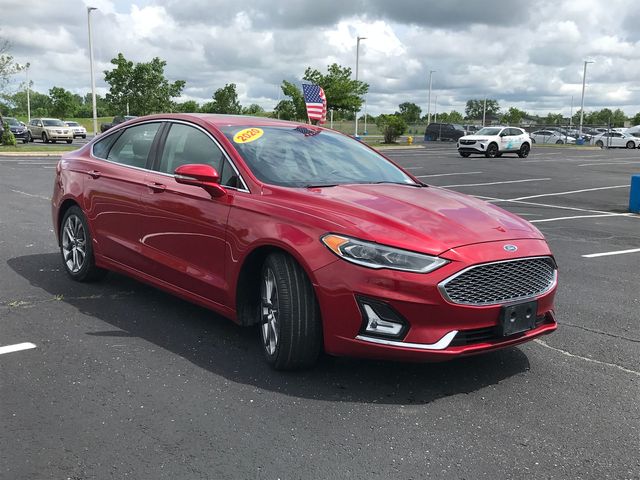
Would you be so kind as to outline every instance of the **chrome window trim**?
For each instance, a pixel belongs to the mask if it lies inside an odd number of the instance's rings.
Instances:
[[[413,343],[407,342],[397,341],[363,335],[359,335],[355,337],[358,340],[388,346],[417,349],[420,350],[443,350],[447,348],[458,332],[457,330],[453,330],[444,335],[440,340],[432,344]]]
[[[465,268],[442,281],[438,285],[438,289],[443,297],[450,303],[457,305],[482,306],[500,305],[528,299],[536,298],[545,294],[552,290],[557,284],[557,266],[554,268],[553,279],[549,287],[543,291],[533,296],[525,296],[514,298],[499,302],[484,302],[480,303],[472,302],[460,302],[452,300],[447,293],[445,287],[451,281],[470,270],[483,266],[495,264],[510,263],[538,259],[550,259],[555,266],[556,263],[552,256],[536,256],[532,257],[521,257],[512,259],[475,264]]]
[[[90,157],[95,160],[104,161],[114,165],[130,168],[141,171],[158,174],[172,178],[174,178],[174,175],[156,170],[129,165],[96,156],[93,151],[95,144],[119,132],[124,129],[151,123],[179,123],[194,127],[202,131],[213,140],[216,145],[222,152],[225,158],[232,167],[240,179],[244,188],[240,188],[222,185],[223,188],[246,193],[251,193],[244,179],[233,162],[232,162],[227,153],[213,136],[203,128],[187,121],[171,119],[150,119],[136,124],[118,128],[113,131],[109,131],[98,138],[91,144],[90,153]]]

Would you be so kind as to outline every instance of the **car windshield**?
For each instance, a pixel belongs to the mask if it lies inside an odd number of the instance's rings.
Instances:
[[[67,126],[61,120],[51,119],[44,119],[43,121],[43,125],[46,126],[63,126],[61,127]]]
[[[76,122],[66,122],[67,125],[72,127],[76,127],[81,126]]]
[[[476,132],[476,135],[497,135],[501,132],[501,128],[499,128],[485,127]]]
[[[11,126],[21,126],[21,125],[17,120],[17,119],[10,117],[5,117],[4,120],[7,123]]]
[[[394,183],[418,186],[410,177],[392,163],[359,142],[346,136],[312,126],[286,127],[262,127],[229,126],[220,128],[243,158],[247,165],[259,180],[270,184],[291,187],[332,186],[342,184]]]
[[[453,127],[457,130],[465,131],[464,130],[464,129],[461,125],[455,124],[453,124]]]

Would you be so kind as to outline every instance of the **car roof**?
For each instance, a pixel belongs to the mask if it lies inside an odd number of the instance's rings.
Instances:
[[[181,120],[197,120],[205,122],[217,128],[228,126],[285,126],[289,127],[293,125],[299,126],[308,124],[302,122],[288,121],[265,117],[261,117],[238,115],[212,114],[188,113],[183,114],[163,114],[151,115],[143,117],[138,117],[134,120],[141,121],[154,119]]]

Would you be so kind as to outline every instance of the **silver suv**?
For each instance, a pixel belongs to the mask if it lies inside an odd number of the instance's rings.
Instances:
[[[73,132],[62,120],[50,118],[35,118],[30,121],[28,125],[28,133],[29,141],[33,142],[36,138],[40,139],[45,143],[60,141],[66,141],[69,145],[73,140]]]

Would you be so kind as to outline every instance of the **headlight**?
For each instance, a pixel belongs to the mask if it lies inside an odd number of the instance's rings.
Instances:
[[[445,259],[373,243],[333,234],[327,234],[320,239],[336,255],[352,263],[375,269],[389,269],[420,273],[430,272],[448,263]]]

